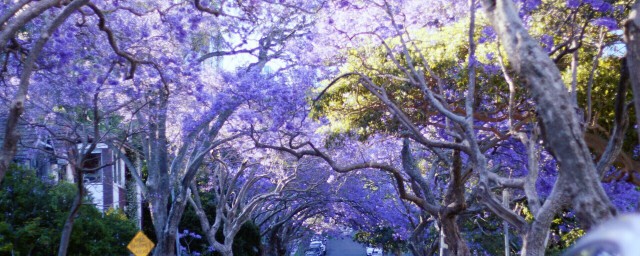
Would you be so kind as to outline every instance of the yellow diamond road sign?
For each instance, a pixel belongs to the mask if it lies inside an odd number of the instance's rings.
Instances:
[[[141,231],[139,231],[134,237],[128,245],[127,247],[134,255],[139,256],[144,256],[148,255],[151,250],[153,249],[154,245],[154,243]]]

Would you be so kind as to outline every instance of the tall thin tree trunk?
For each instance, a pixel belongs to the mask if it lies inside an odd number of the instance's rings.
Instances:
[[[635,72],[630,72],[630,78],[632,86],[636,119],[636,123],[640,123],[640,72],[636,72],[640,67],[640,1],[636,1],[633,6],[628,18],[624,23],[624,38],[627,45],[627,52],[626,59],[629,70],[633,70]],[[636,132],[639,134],[638,138],[640,141],[640,124],[636,128]]]
[[[168,143],[166,135],[166,125],[168,102],[168,96],[165,91],[160,91],[157,99],[151,101],[149,105],[151,109],[155,111],[153,115],[154,121],[149,124],[150,131],[149,142],[149,155],[147,156],[149,168],[149,174],[147,182],[151,196],[150,200],[152,216],[152,220],[157,239],[157,244],[154,250],[154,255],[171,256],[176,254],[176,234],[175,226],[171,227],[170,212],[171,209],[170,198],[171,187],[168,163]]]
[[[58,256],[67,256],[68,247],[70,240],[73,228],[74,223],[79,211],[80,206],[81,206],[84,194],[84,189],[82,172],[78,172],[77,177],[78,175],[77,188],[77,192],[72,203],[69,214],[66,219],[61,233],[61,237],[59,245]]]
[[[441,224],[441,229],[444,236],[444,240],[451,255],[462,256],[471,255],[465,239],[463,238],[457,222],[458,214],[465,210],[466,206],[466,203],[464,195],[464,182],[462,176],[462,160],[460,151],[456,150],[453,153],[453,164],[450,172],[451,176],[448,184],[447,191],[443,202],[443,206],[439,213],[439,220]]]

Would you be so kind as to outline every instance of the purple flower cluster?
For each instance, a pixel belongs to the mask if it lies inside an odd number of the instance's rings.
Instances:
[[[568,0],[566,1],[566,5],[568,8],[575,9],[581,6],[579,5],[585,4],[589,5],[592,9],[593,10],[599,12],[609,12],[613,10],[613,6],[609,2],[601,0]]]
[[[184,229],[180,234],[179,232],[178,237],[182,239],[182,238],[186,238],[201,239],[202,237],[202,236],[198,234],[187,229]]]
[[[592,24],[596,26],[602,26],[608,29],[609,30],[614,30],[619,29],[618,23],[615,19],[608,17],[600,17],[602,18],[598,18],[591,21],[591,25]]]

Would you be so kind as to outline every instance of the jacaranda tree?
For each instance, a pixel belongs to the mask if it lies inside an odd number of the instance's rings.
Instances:
[[[21,147],[21,126],[26,124],[51,140],[53,158],[66,159],[75,179],[77,197],[60,227],[59,255],[70,254],[80,218],[79,211],[84,196],[84,163],[98,143],[107,144],[126,165],[150,212],[156,246],[153,254],[174,255],[198,235],[219,254],[231,255],[240,228],[254,225],[262,240],[261,252],[280,256],[312,233],[340,234],[342,226],[357,229],[360,242],[374,242],[397,254],[406,249],[416,255],[494,253],[501,250],[541,256],[548,249],[561,250],[592,227],[623,212],[638,208],[638,135],[627,130],[640,121],[638,90],[637,7],[631,0],[429,0],[336,0],[230,1],[226,0],[126,1],[82,0],[0,0],[0,103],[5,128],[0,155],[0,183]],[[191,207],[203,234],[182,231],[180,224],[187,207]],[[504,243],[493,241],[504,235]]]

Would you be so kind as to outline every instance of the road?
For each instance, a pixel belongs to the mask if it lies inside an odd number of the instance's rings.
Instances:
[[[366,256],[366,248],[362,245],[352,241],[349,237],[342,239],[339,238],[327,240],[327,256]],[[384,256],[393,256],[389,253],[385,253]],[[403,254],[406,256],[412,255],[408,253]]]
[[[350,238],[346,238],[342,239],[339,238],[335,239],[331,239],[327,241],[327,256],[362,256],[366,255],[366,249],[364,246],[354,242]]]

